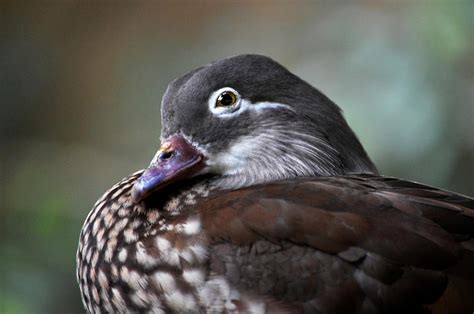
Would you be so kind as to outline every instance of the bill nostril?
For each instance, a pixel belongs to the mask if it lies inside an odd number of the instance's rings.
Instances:
[[[158,157],[160,161],[165,161],[169,159],[174,155],[174,151],[172,150],[167,150],[169,151],[164,151],[160,153]]]

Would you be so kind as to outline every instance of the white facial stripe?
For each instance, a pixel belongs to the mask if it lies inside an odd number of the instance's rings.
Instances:
[[[258,114],[259,114],[265,110],[270,109],[285,108],[283,109],[294,111],[291,107],[285,104],[273,102],[261,102],[253,103],[247,99],[243,99],[237,91],[232,88],[228,87],[224,87],[214,92],[211,96],[208,101],[208,106],[210,111],[215,115],[222,118],[230,118],[239,115],[243,112],[248,111],[253,111]],[[237,97],[236,103],[234,105],[227,107],[216,107],[216,100],[224,91],[228,91],[234,93]]]
[[[294,111],[294,109],[289,106],[285,104],[273,102],[261,102],[253,103],[245,99],[242,99],[241,104],[241,109],[237,111],[232,114],[239,114],[244,111],[249,110],[253,111],[259,114],[265,110],[269,109],[273,109],[282,108],[287,110]]]

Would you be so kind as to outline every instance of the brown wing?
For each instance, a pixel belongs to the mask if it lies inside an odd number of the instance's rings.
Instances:
[[[471,198],[411,182],[375,176],[345,176],[290,181],[233,191],[212,198],[202,205],[203,228],[212,240],[211,266],[214,273],[225,274],[233,285],[248,293],[267,297],[270,305],[294,308],[305,312],[328,313],[407,312],[470,313],[474,310],[474,301],[471,295],[474,288],[474,202]]]

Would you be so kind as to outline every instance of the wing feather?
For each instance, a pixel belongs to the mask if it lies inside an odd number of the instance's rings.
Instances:
[[[375,309],[391,312],[406,309],[424,311],[424,305],[432,304],[442,297],[451,277],[455,274],[474,289],[474,273],[466,269],[473,259],[471,242],[474,236],[474,212],[471,198],[416,183],[391,178],[364,175],[339,177],[311,178],[265,185],[229,192],[212,197],[202,205],[201,214],[205,229],[216,247],[215,252],[219,260],[220,251],[224,246],[232,258],[223,269],[240,269],[238,274],[233,273],[233,283],[254,293],[299,306],[301,310],[343,313],[345,308],[329,296],[350,291],[352,296],[348,302],[357,313]],[[257,251],[250,249],[258,244],[268,249]],[[291,276],[275,275],[277,271],[291,272]],[[255,278],[261,278],[267,284],[258,285]],[[303,270],[298,266],[302,262],[308,266]],[[246,268],[257,269],[253,273]],[[456,272],[457,266],[463,270]]]

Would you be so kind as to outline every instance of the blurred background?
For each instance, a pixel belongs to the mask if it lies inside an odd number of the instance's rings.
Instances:
[[[407,178],[474,196],[474,90],[473,1],[370,1],[347,5],[343,1],[311,2],[276,1],[176,1],[107,1],[99,3],[90,1],[0,2],[0,86],[1,172],[0,313],[83,313],[75,276],[75,253],[81,225],[92,205],[102,192],[124,176],[147,165],[159,144],[159,103],[169,81],[193,68],[225,56],[251,52],[269,55],[321,90],[338,104],[383,174]]]

